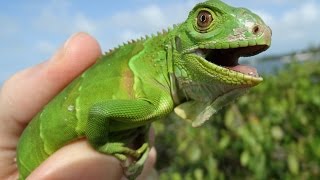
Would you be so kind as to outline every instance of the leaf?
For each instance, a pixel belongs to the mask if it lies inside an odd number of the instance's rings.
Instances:
[[[297,175],[299,172],[299,163],[296,157],[297,156],[292,155],[294,154],[289,154],[288,157],[287,161],[289,169],[292,174]]]
[[[247,151],[243,151],[241,154],[241,156],[240,161],[242,166],[247,166],[249,161],[250,161],[250,153]]]

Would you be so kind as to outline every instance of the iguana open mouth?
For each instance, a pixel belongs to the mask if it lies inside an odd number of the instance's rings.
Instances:
[[[241,47],[237,48],[223,49],[202,49],[200,48],[195,51],[196,54],[206,59],[206,60],[219,66],[221,66],[240,73],[252,76],[257,77],[259,76],[256,69],[252,67],[245,65],[240,65],[238,61],[240,57],[247,57],[256,55],[266,50],[270,46],[264,45],[254,45],[256,46]]]

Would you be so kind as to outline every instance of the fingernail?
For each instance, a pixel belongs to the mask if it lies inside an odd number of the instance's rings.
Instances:
[[[69,37],[69,38],[64,44],[63,48],[69,47],[68,46],[69,44],[74,38],[80,34],[82,33],[77,32],[79,33],[75,33]]]
[[[78,33],[76,33],[72,35],[67,39],[69,40],[66,40],[62,47],[59,48],[52,57],[49,61],[49,62],[53,62],[56,63],[61,61],[59,60],[63,60],[63,57],[66,51],[66,50],[71,42],[80,34]]]

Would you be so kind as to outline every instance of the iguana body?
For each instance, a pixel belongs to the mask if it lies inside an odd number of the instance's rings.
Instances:
[[[250,87],[257,85],[262,79],[257,74],[254,68],[238,65],[238,57],[254,55],[263,51],[269,47],[271,39],[271,31],[258,16],[243,8],[234,8],[223,3],[218,0],[211,0],[199,4],[191,11],[187,20],[183,23],[167,31],[151,37],[131,42],[121,46],[104,55],[91,67],[69,85],[37,114],[22,134],[18,147],[18,153],[17,160],[21,179],[25,179],[29,174],[54,152],[69,142],[78,138],[85,137],[94,148],[102,153],[113,155],[124,163],[128,157],[132,157],[135,161],[125,168],[128,178],[134,178],[140,173],[149,150],[146,134],[150,123],[166,116],[174,110],[180,118],[191,120],[194,126],[200,125],[207,120],[220,108],[242,94]]]

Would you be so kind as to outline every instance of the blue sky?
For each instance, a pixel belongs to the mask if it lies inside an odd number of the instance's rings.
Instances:
[[[133,0],[111,1],[94,1],[80,0],[33,0],[23,1],[14,0],[10,1],[0,1],[0,84],[11,75],[17,71],[41,62],[49,58],[58,47],[72,34],[79,31],[84,31],[93,35],[100,43],[104,51],[132,38],[134,39],[146,34],[150,34],[184,20],[187,16],[188,12],[199,0]],[[262,55],[277,54],[302,49],[310,46],[320,44],[320,20],[316,20],[320,18],[320,2],[315,0],[225,0],[226,3],[236,6],[246,7],[260,15],[273,30],[273,43],[271,48]]]

